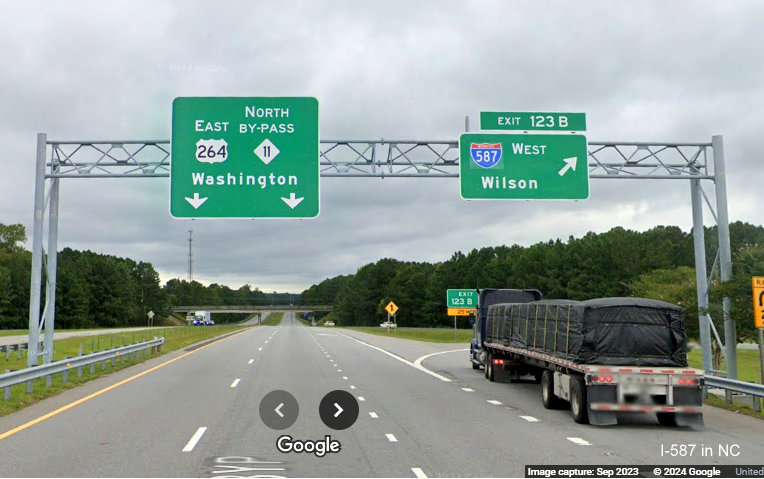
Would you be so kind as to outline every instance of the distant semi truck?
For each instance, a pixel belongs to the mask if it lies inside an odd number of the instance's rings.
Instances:
[[[513,382],[525,375],[533,375],[541,385],[541,397],[544,407],[550,409],[564,407],[567,402],[575,422],[584,424],[607,425],[618,423],[616,414],[634,412],[655,413],[660,424],[667,426],[702,426],[702,401],[703,371],[687,367],[686,340],[683,309],[670,303],[640,298],[601,298],[586,301],[552,300],[523,303],[495,303],[488,307],[482,339],[484,354],[484,374],[489,381]]]
[[[194,316],[194,325],[215,325],[211,318],[211,313],[208,311],[195,311]]]

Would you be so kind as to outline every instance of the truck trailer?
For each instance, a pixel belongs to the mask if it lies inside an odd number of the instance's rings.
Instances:
[[[656,413],[659,423],[666,426],[702,426],[702,401],[703,371],[688,368],[683,308],[665,302],[639,298],[601,298],[586,301],[552,300],[517,303],[498,303],[488,307],[483,345],[485,352],[485,377],[492,381],[513,382],[523,375],[532,374],[541,385],[541,400],[546,409],[562,408],[567,402],[575,422],[583,424],[608,425],[617,423],[617,413],[638,412]]]

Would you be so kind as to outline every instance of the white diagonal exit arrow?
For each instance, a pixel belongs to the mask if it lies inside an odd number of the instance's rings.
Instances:
[[[200,198],[199,193],[194,193],[193,198],[185,197],[185,200],[189,202],[190,205],[197,209],[204,203],[207,201],[208,197],[206,197]]]
[[[557,173],[561,176],[562,176],[571,168],[574,172],[576,169],[577,161],[577,157],[569,157],[571,158],[566,158],[562,160],[567,164]]]
[[[337,409],[337,411],[334,415],[335,418],[339,416],[343,411],[343,410],[338,403],[334,403],[334,405]]]
[[[281,198],[291,209],[295,209],[304,199],[304,197],[296,198],[296,193],[292,192],[289,197],[290,198],[282,197]]]

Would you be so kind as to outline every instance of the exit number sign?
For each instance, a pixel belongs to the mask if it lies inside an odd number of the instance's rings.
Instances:
[[[483,130],[521,130],[525,131],[532,130],[571,131],[586,131],[586,121],[584,113],[515,112],[480,112],[480,128]]]

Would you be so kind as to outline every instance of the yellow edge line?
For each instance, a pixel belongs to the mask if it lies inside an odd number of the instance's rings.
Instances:
[[[4,433],[0,434],[0,441],[37,424],[79,405],[136,379],[143,376],[213,345],[231,338],[249,330],[245,330],[218,340],[194,350],[137,374],[89,395],[64,406],[10,430]]]

